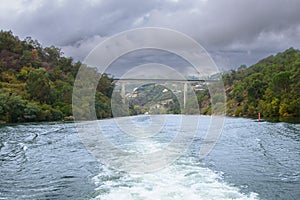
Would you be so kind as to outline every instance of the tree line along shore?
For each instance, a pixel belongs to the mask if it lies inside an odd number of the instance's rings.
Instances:
[[[71,57],[64,57],[62,51],[54,46],[46,47],[42,47],[39,42],[29,37],[21,40],[10,31],[0,31],[0,122],[5,123],[53,121],[64,120],[73,120],[72,113],[72,95],[74,82],[79,68],[82,66],[82,62],[75,62]],[[268,57],[249,67],[242,65],[236,70],[224,72],[222,76],[226,92],[226,112],[229,116],[252,117],[256,117],[259,112],[263,118],[293,118],[300,117],[300,51],[296,49],[290,48],[285,51]],[[111,104],[111,97],[115,86],[112,77],[106,74],[101,74],[95,95],[95,110],[98,119],[108,118],[112,117]],[[201,114],[211,114],[211,98],[218,98],[216,97],[211,97],[207,89],[196,93]],[[166,113],[175,114],[180,113],[180,109],[178,103],[172,94],[163,94],[174,101],[162,99],[165,103]],[[146,100],[139,96],[140,100],[137,98],[129,104],[129,112],[133,115],[141,113],[142,105],[138,103]]]

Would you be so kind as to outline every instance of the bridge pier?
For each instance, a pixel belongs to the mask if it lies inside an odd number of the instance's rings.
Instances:
[[[121,82],[121,96],[123,104],[125,104],[126,91],[124,90],[126,90],[125,86],[125,82]]]
[[[184,94],[183,99],[183,104],[184,110],[186,108],[187,98],[187,84],[185,81],[184,86],[183,96]]]

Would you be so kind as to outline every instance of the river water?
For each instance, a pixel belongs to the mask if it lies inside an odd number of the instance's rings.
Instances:
[[[111,168],[98,161],[85,147],[81,140],[73,123],[47,123],[8,125],[0,127],[0,199],[110,199],[170,200],[185,199],[191,200],[208,199],[300,199],[300,124],[257,122],[251,119],[235,118],[226,118],[222,134],[215,147],[208,156],[199,160],[198,153],[210,120],[209,116],[201,116],[200,125],[192,143],[179,159],[162,169],[151,173],[143,174],[133,174]],[[154,149],[161,143],[165,142],[164,138],[173,134],[172,128],[167,128],[167,132],[156,140],[148,143],[142,142],[145,148]],[[120,129],[114,126],[111,119],[98,121],[107,128],[112,136],[116,135],[120,143]],[[176,121],[180,115],[166,115],[167,121]],[[127,149],[136,149],[136,143],[124,142]],[[144,116],[139,116],[134,119],[141,118],[140,123],[148,123]]]

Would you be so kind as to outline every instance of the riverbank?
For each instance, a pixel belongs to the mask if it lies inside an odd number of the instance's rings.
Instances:
[[[290,117],[286,117],[268,118],[264,118],[262,117],[259,121],[258,118],[252,117],[243,117],[226,115],[226,117],[234,118],[238,118],[249,119],[259,122],[267,122],[278,123],[282,122],[294,124],[300,124],[300,117],[294,117],[296,118]],[[20,123],[20,122],[11,123],[4,121],[0,121],[0,126],[3,125],[7,125],[26,124],[31,124],[50,123],[55,123],[59,122],[64,123],[71,123],[76,122],[75,117],[73,116],[68,116],[63,119],[51,121],[44,121],[28,122],[24,122]],[[110,117],[106,118],[98,119],[99,120],[108,120],[113,118],[114,117]],[[172,115],[181,115],[179,114],[169,114]],[[163,115],[169,115],[167,114],[160,114]],[[133,116],[139,116],[137,115],[130,115]],[[211,116],[209,115],[203,115],[206,116]],[[142,114],[141,116],[143,116]]]

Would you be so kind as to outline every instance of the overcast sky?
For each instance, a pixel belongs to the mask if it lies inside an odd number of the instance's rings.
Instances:
[[[294,0],[98,0],[89,0],[85,1],[79,0],[22,0],[18,1],[6,0],[0,0],[0,29],[11,30],[23,40],[28,35],[38,40],[43,46],[55,45],[62,48],[66,56],[71,56],[78,60],[82,60],[99,42],[119,32],[134,28],[154,26],[174,29],[190,36],[200,43],[211,55],[220,68],[236,68],[242,64],[250,65],[267,56],[284,50],[290,47],[300,48],[300,0]]]

